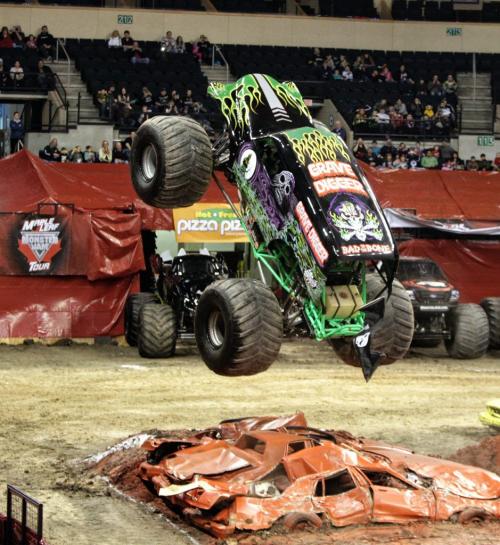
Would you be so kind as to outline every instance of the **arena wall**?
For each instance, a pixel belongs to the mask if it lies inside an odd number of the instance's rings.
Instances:
[[[175,35],[181,34],[188,41],[198,37],[204,32],[213,43],[231,43],[294,46],[310,46],[389,50],[475,52],[500,52],[500,25],[481,23],[457,23],[421,22],[384,20],[376,21],[295,16],[249,15],[197,12],[138,10],[126,8],[110,9],[54,7],[30,5],[23,6],[3,5],[0,9],[0,20],[2,25],[21,24],[25,32],[37,34],[42,24],[47,24],[53,34],[60,37],[105,38],[115,29],[122,31],[129,27],[133,36],[140,40],[157,40],[170,28]],[[117,23],[118,15],[133,15],[133,23],[125,26]],[[460,32],[448,31],[459,28]]]

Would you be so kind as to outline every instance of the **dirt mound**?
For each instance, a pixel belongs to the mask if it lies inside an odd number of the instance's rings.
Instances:
[[[500,474],[500,434],[486,438],[477,444],[460,449],[455,454],[450,457],[451,460],[464,464],[480,467],[489,471]]]

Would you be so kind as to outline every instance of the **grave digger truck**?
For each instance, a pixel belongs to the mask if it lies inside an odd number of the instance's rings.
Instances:
[[[131,175],[136,192],[148,204],[162,208],[189,207],[202,197],[212,176],[248,234],[256,259],[270,274],[279,287],[280,299],[264,283],[248,278],[228,278],[216,280],[204,288],[193,311],[194,334],[202,358],[211,370],[225,376],[250,375],[265,371],[277,357],[284,332],[306,327],[310,337],[329,342],[339,357],[348,364],[361,367],[367,381],[379,365],[392,363],[405,355],[411,343],[414,323],[412,305],[406,290],[395,278],[398,255],[388,224],[364,174],[342,139],[312,119],[295,83],[281,83],[264,74],[249,74],[231,84],[212,83],[207,93],[219,103],[227,128],[213,146],[203,128],[194,120],[183,117],[154,117],[141,126],[134,141],[131,154]],[[169,304],[149,304],[142,305],[138,318],[157,314],[156,325],[148,334],[159,349],[149,356],[168,356],[174,352],[178,318]],[[227,178],[238,187],[240,210],[229,198],[213,169],[225,170]]]

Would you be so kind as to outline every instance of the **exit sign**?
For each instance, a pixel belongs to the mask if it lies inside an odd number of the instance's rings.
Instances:
[[[449,36],[453,36],[453,37],[462,35],[462,28],[460,27],[448,27],[446,30],[446,34]]]
[[[117,23],[120,24],[128,25],[133,24],[133,15],[125,15],[121,14],[117,16]]]
[[[491,147],[495,145],[495,137],[493,136],[478,136],[477,139],[477,145],[480,146],[487,146]]]

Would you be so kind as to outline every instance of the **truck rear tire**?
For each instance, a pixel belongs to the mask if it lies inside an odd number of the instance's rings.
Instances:
[[[138,345],[139,353],[142,357],[149,358],[166,358],[172,356],[175,351],[177,336],[177,325],[175,313],[169,305],[165,304],[156,305],[154,304],[144,304],[140,312],[138,338]]]
[[[371,333],[371,352],[378,352],[382,355],[379,361],[380,365],[390,364],[404,357],[408,351],[412,342],[414,327],[414,317],[412,303],[403,285],[399,281],[393,280],[391,297],[387,298],[387,291],[385,295],[386,300],[384,317],[373,327]],[[353,344],[352,338],[345,338],[341,339],[332,339],[330,343],[339,357],[348,365],[360,366]],[[384,281],[377,274],[371,274],[366,276],[367,288],[367,301],[373,300],[384,288]]]
[[[151,293],[142,292],[140,293],[136,293],[129,296],[126,301],[124,313],[125,331],[125,338],[130,347],[137,346],[137,340],[139,321],[139,314],[141,309],[144,304],[149,304],[157,302],[157,297]]]
[[[280,349],[283,333],[283,322],[281,310],[277,300],[272,291],[259,281],[248,279],[233,279],[218,280],[207,287],[200,298],[195,315],[195,334],[198,347],[202,357],[208,367],[217,374],[227,376],[253,375],[267,370],[277,357]]]
[[[205,131],[199,123],[187,117],[173,116],[157,116],[141,124],[133,143],[131,153],[131,174],[134,188],[143,201],[150,205],[161,208],[174,208],[190,206],[198,201],[206,191],[212,174],[212,153],[210,141]]]
[[[450,357],[458,359],[472,359],[481,357],[487,352],[489,341],[489,327],[487,314],[480,305],[470,303],[468,304],[460,304],[450,312],[448,319],[451,333],[451,338],[445,341],[446,348]]]
[[[490,297],[482,300],[481,305],[486,313],[488,318],[490,334],[489,343],[490,348],[495,349],[500,349],[500,297]]]

